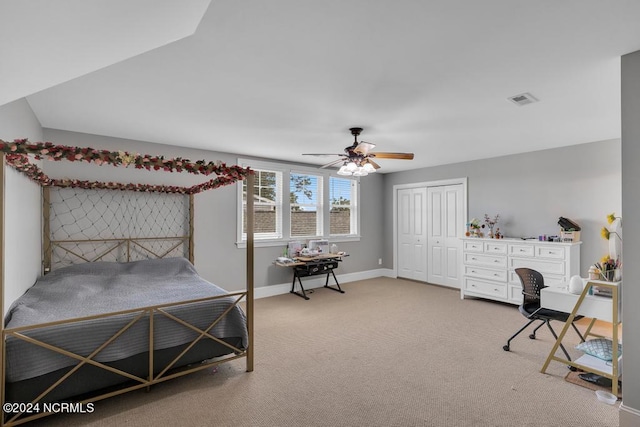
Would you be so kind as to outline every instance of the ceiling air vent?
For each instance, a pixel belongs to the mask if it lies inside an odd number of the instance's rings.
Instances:
[[[529,93],[524,93],[522,94],[517,95],[507,98],[514,103],[519,106],[522,106],[537,102],[539,100]]]

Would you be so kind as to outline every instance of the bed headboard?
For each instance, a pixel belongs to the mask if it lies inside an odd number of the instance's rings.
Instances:
[[[43,255],[45,272],[65,266],[80,263],[100,261],[125,262],[146,259],[183,256],[193,262],[193,195],[92,189],[45,187],[43,191]]]

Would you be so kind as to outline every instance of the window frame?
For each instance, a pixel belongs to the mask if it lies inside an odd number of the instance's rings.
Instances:
[[[275,181],[276,186],[275,190],[276,194],[275,197],[274,206],[276,210],[276,218],[275,231],[270,233],[261,233],[254,231],[254,239],[259,240],[274,240],[281,239],[283,235],[282,219],[281,219],[284,214],[283,209],[283,189],[284,173],[279,170],[259,168],[255,168],[256,171],[260,171],[272,173],[276,174]],[[245,204],[243,194],[243,188],[247,181],[243,180],[238,182],[240,190],[240,221],[241,221],[238,226],[240,233],[240,241],[246,242],[246,234],[243,229],[244,221],[244,212]],[[255,201],[254,202],[254,209],[261,204]],[[279,217],[281,221],[277,221]],[[267,206],[270,204],[264,204]]]
[[[317,203],[314,205],[310,204],[298,203],[297,206],[313,206],[316,210],[316,222],[315,227],[316,231],[316,235],[301,235],[292,236],[292,230],[293,226],[292,219],[292,205],[290,202],[290,197],[286,199],[289,201],[289,212],[290,216],[289,221],[289,232],[290,240],[295,240],[313,238],[318,237],[318,231],[322,230],[322,234],[324,234],[324,221],[325,217],[324,212],[324,207],[325,201],[324,192],[325,180],[330,180],[330,178],[325,177],[321,172],[312,172],[309,170],[302,171],[292,168],[289,172],[289,186],[286,188],[291,192],[291,175],[299,175],[315,177],[318,179],[316,192],[318,199]]]
[[[344,176],[340,176],[332,174],[326,179],[328,180],[329,194],[328,200],[329,206],[328,212],[329,212],[328,224],[329,230],[328,234],[333,240],[338,239],[342,236],[348,237],[353,235],[353,233],[345,234],[330,234],[331,220],[331,210],[334,206],[331,199],[331,181],[332,179],[352,181],[351,186],[355,185],[355,199],[354,201],[353,194],[350,195],[352,198],[349,205],[350,215],[350,230],[356,229],[358,231],[355,233],[359,235],[359,218],[360,220],[359,211],[359,179],[348,178]],[[352,194],[354,191],[353,187],[349,189]]]
[[[258,247],[279,246],[286,245],[289,241],[317,239],[328,239],[334,242],[360,241],[360,209],[357,208],[360,204],[360,178],[350,178],[338,175],[335,171],[275,162],[238,158],[237,164],[257,170],[282,172],[280,195],[280,206],[282,210],[281,221],[281,229],[282,236],[278,238],[261,238],[254,236],[254,245]],[[313,175],[323,179],[320,184],[322,196],[321,207],[322,224],[321,225],[322,235],[310,236],[297,236],[291,237],[291,207],[289,194],[291,173]],[[356,206],[356,212],[352,219],[355,223],[355,233],[346,235],[330,235],[330,211],[331,207],[330,194],[330,177],[342,179],[350,179],[354,181],[356,201],[352,201],[352,207]],[[236,247],[241,248],[246,247],[246,236],[243,232],[243,212],[244,208],[243,191],[243,182],[236,183],[237,192],[236,215],[237,230],[236,237]]]

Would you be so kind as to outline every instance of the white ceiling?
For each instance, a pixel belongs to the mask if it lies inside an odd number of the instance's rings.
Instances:
[[[383,173],[609,139],[620,138],[620,56],[640,49],[640,1],[565,0],[560,2],[521,0],[326,0],[213,0],[202,17],[207,1],[40,1],[30,8],[19,1],[3,1],[3,21],[9,22],[11,31],[1,30],[2,73],[10,67],[9,81],[0,73],[0,94],[11,88],[10,100],[25,96],[43,127],[52,128],[322,165],[332,158],[302,156],[302,153],[338,153],[353,140],[348,129],[357,125],[365,129],[360,139],[377,144],[375,151],[415,152],[415,160],[379,160]],[[541,102],[521,107],[507,100],[508,96],[531,92]]]

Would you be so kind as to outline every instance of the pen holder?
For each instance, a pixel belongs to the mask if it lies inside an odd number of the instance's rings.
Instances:
[[[614,270],[601,271],[600,274],[602,280],[611,282],[614,281],[619,281],[621,278],[621,273],[620,269],[612,269]]]

